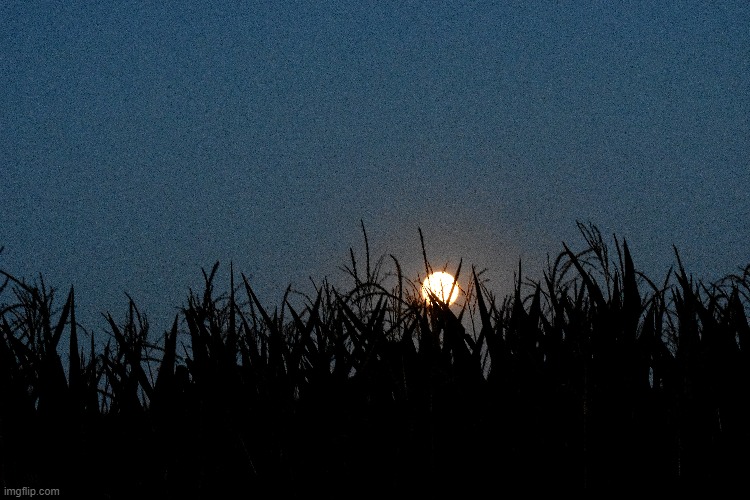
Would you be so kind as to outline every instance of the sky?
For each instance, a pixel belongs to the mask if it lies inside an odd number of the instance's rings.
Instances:
[[[464,279],[472,265],[484,270],[488,288],[501,296],[511,289],[519,261],[529,278],[541,278],[549,256],[556,257],[565,241],[573,250],[585,248],[575,221],[593,222],[610,243],[613,235],[628,241],[636,266],[658,282],[675,263],[674,244],[690,274],[710,281],[750,264],[750,2],[584,2],[393,2],[389,1],[149,2],[8,1],[0,5],[0,268],[31,282],[40,275],[58,291],[60,306],[69,286],[75,286],[79,320],[90,330],[106,330],[103,312],[124,319],[130,294],[157,332],[168,328],[191,289],[202,291],[202,271],[220,261],[216,289],[227,292],[230,261],[238,277],[243,272],[269,310],[279,306],[287,285],[309,295],[325,278],[346,290],[350,247],[363,265],[365,225],[372,260],[385,255],[384,270],[393,270],[389,255],[395,255],[408,278],[424,274],[419,229],[432,266],[454,270],[462,258]]]

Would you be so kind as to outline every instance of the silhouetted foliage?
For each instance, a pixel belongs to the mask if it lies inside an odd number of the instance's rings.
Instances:
[[[147,319],[131,299],[123,322],[106,313],[109,341],[97,352],[93,336],[76,323],[73,288],[57,312],[55,291],[40,280],[31,284],[2,271],[0,322],[0,474],[3,487],[58,487],[65,493],[102,498],[215,496],[236,491],[270,493],[284,498],[307,497],[316,492],[341,498],[377,493],[461,491],[465,492],[658,490],[676,492],[696,488],[745,488],[750,446],[750,380],[748,308],[750,268],[710,285],[691,279],[675,251],[677,266],[659,286],[638,271],[626,242],[614,239],[615,259],[595,226],[578,224],[587,246],[577,253],[566,245],[537,282],[523,278],[520,264],[513,294],[499,301],[472,267],[464,305],[450,307],[436,300],[423,301],[416,284],[406,280],[393,256],[394,273],[384,273],[385,258],[372,264],[365,232],[366,258],[364,271],[351,251],[352,288],[344,292],[323,282],[297,311],[286,297],[274,312],[263,308],[246,276],[230,270],[229,292],[215,294],[217,263],[204,275],[204,291],[191,294],[168,332],[154,340]],[[59,354],[61,338],[68,339],[67,370]]]

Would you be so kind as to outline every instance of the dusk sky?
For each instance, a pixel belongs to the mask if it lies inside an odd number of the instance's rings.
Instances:
[[[592,221],[610,241],[613,233],[628,240],[637,267],[659,282],[676,260],[671,245],[676,245],[689,272],[710,281],[750,264],[750,2],[350,2],[341,0],[301,2],[0,2],[0,247],[0,268],[30,281],[42,273],[47,284],[60,289],[59,306],[69,286],[75,285],[79,319],[91,330],[106,329],[102,311],[124,319],[128,292],[148,316],[157,335],[167,328],[191,288],[201,290],[201,270],[221,261],[217,291],[228,291],[228,265],[247,275],[263,303],[277,308],[287,284],[312,294],[311,280],[349,283],[340,267],[348,264],[350,246],[364,259],[361,219],[367,230],[373,258],[394,253],[410,278],[424,272],[418,229],[424,234],[427,253],[434,266],[487,268],[488,287],[502,296],[510,287],[520,258],[529,277],[541,278],[547,255],[556,256],[565,241],[574,249],[584,248],[575,221]]]

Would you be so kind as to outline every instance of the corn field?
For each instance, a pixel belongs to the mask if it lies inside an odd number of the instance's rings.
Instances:
[[[675,248],[675,267],[658,283],[638,271],[625,241],[606,244],[596,226],[578,224],[585,244],[580,252],[564,246],[538,280],[524,278],[519,265],[512,294],[502,299],[491,293],[477,268],[449,270],[469,286],[462,306],[422,299],[417,282],[403,276],[397,259],[390,256],[371,263],[368,248],[362,261],[351,253],[349,290],[340,290],[324,281],[294,309],[288,295],[273,311],[262,306],[246,276],[231,269],[226,291],[217,291],[217,264],[203,274],[205,290],[189,293],[170,330],[155,334],[132,299],[123,318],[105,314],[108,328],[92,333],[77,323],[74,288],[62,299],[40,279],[30,283],[3,270],[0,284],[0,480],[4,488],[55,488],[77,498],[200,497],[301,498],[313,495],[336,498],[403,493],[501,496],[511,492],[684,492],[694,490],[747,490],[750,479],[750,267],[710,285],[690,277]],[[425,251],[425,273],[431,267]]]

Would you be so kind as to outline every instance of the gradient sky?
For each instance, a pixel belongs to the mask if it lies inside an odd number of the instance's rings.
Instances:
[[[409,277],[423,271],[418,229],[422,229],[432,265],[488,268],[489,287],[501,296],[511,286],[519,258],[530,277],[542,277],[547,255],[557,255],[564,241],[574,248],[584,248],[575,220],[592,221],[606,234],[628,239],[637,266],[659,282],[675,262],[672,245],[676,245],[690,273],[711,280],[750,264],[750,2],[373,2],[339,0],[306,2],[15,2],[0,2],[0,225],[0,268],[30,280],[40,273],[63,294],[75,284],[80,319],[87,328],[105,329],[102,311],[124,319],[129,292],[158,332],[168,327],[191,287],[201,289],[201,270],[220,260],[218,290],[228,291],[228,263],[247,275],[263,303],[278,307],[287,284],[312,294],[310,279],[349,283],[339,268],[348,263],[350,246],[361,257],[364,251],[360,220],[364,221],[373,257],[394,253]]]

